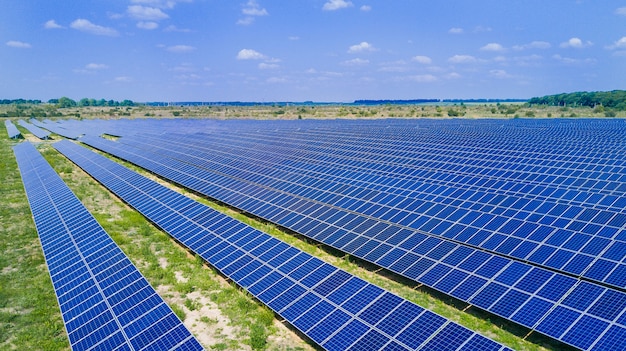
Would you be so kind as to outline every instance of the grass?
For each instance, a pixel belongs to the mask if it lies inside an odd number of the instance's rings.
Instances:
[[[277,323],[274,314],[250,295],[225,279],[218,273],[118,199],[68,160],[45,143],[40,146],[43,155],[147,279],[161,294],[179,317],[194,333],[194,327],[202,327],[211,337],[201,341],[207,349],[224,350],[250,349],[255,350],[310,350],[314,348],[305,341],[287,333],[282,325]],[[10,148],[15,142],[4,139],[1,144],[0,157],[1,162],[0,185],[6,206],[2,206],[0,220],[0,249],[4,253],[0,258],[0,349],[18,349],[65,350],[69,348],[63,325],[21,182],[15,161]],[[425,287],[415,287],[412,282],[385,271],[378,271],[373,266],[275,226],[172,185],[166,185],[243,222],[278,238],[368,281],[517,350],[551,350],[563,349],[563,345],[555,345],[548,339],[531,335],[532,342],[523,339],[527,330],[473,308],[463,311],[468,306]],[[208,307],[218,308],[221,318],[201,315],[190,321],[191,316],[203,311]],[[121,162],[145,175],[155,179],[152,175]]]

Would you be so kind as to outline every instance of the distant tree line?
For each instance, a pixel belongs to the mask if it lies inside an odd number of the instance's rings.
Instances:
[[[613,90],[615,91],[599,92],[584,92],[566,93],[532,98],[527,102],[531,105],[567,106],[573,107],[578,106],[584,106],[594,108],[599,106],[619,110],[626,110],[626,91],[622,90]]]
[[[47,103],[55,105],[60,108],[79,107],[93,106],[104,107],[132,106],[137,105],[131,100],[124,100],[121,102],[113,100],[109,100],[101,99],[97,100],[92,98],[84,98],[78,101],[78,102],[70,98],[66,97],[62,97],[58,99],[49,99]]]
[[[0,105],[20,104],[31,104],[36,105],[41,103],[43,101],[39,100],[35,100],[17,99],[3,99],[1,100],[0,101]]]

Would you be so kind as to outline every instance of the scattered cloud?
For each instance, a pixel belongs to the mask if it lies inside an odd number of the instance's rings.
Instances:
[[[533,42],[526,44],[513,46],[513,49],[518,51],[530,49],[547,49],[551,48],[552,45],[548,42],[542,41],[533,41]]]
[[[238,52],[237,57],[238,60],[263,60],[267,58],[266,56],[252,49],[243,49]]]
[[[474,63],[479,61],[476,57],[469,55],[454,55],[448,59],[448,62],[453,63]]]
[[[354,6],[352,2],[351,1],[339,0],[330,0],[324,4],[322,9],[326,11],[333,11],[337,10]]]
[[[168,51],[174,53],[188,53],[196,50],[196,48],[192,46],[186,45],[173,45],[175,46],[170,46],[165,49]]]
[[[493,28],[489,27],[482,26],[478,26],[474,28],[474,32],[477,33],[491,32]]]
[[[193,32],[189,29],[179,28],[178,27],[174,25],[170,25],[163,29],[163,31],[168,32],[177,32],[186,33]]]
[[[6,45],[10,47],[22,49],[28,49],[32,48],[32,45],[28,43],[19,41],[15,41],[11,40],[6,42]]]
[[[427,74],[423,75],[418,75],[408,76],[407,79],[414,82],[422,83],[426,83],[435,82],[439,79],[435,76],[430,74]]]
[[[606,47],[611,50],[620,49],[626,49],[626,35],[618,40],[617,40],[613,45]]]
[[[575,37],[574,37],[572,38],[571,38],[566,42],[561,43],[560,46],[562,48],[573,48],[580,49],[588,47],[592,45],[593,45],[593,43],[589,41],[584,42],[584,41],[579,38]]]
[[[618,15],[626,16],[626,7],[623,7],[616,9],[615,13]]]
[[[348,66],[361,66],[369,64],[370,62],[369,60],[358,58],[354,58],[356,59],[346,60],[348,61],[343,61],[342,64]]]
[[[245,4],[243,5],[242,14],[246,16],[246,17],[239,19],[237,22],[238,25],[243,25],[245,26],[250,25],[255,22],[255,17],[264,16],[269,15],[268,11],[260,6],[256,0],[250,0]]]
[[[498,69],[494,69],[496,70],[490,70],[489,72],[489,76],[494,78],[501,79],[506,79],[513,78],[513,76],[509,74],[504,70]]]
[[[132,78],[127,76],[119,76],[114,78],[114,81],[117,82],[125,83],[132,82]]]
[[[243,15],[254,16],[264,16],[269,15],[269,14],[265,8],[261,8],[259,4],[254,0],[249,0],[245,5],[242,11]]]
[[[279,77],[271,77],[266,80],[267,83],[286,83],[287,81],[287,79]]]
[[[450,28],[448,32],[448,33],[453,34],[460,34],[464,33],[464,30],[461,28],[453,27],[455,28]]]
[[[159,27],[158,23],[150,21],[144,22],[145,21],[141,21],[136,24],[137,28],[148,30],[153,30],[158,28]]]
[[[432,59],[430,58],[431,57],[418,55],[419,56],[415,56],[410,60],[417,62],[421,64],[430,64],[432,63]]]
[[[364,12],[367,12],[371,11],[372,7],[368,5],[364,5],[360,7],[360,10]]]
[[[144,4],[149,6],[161,8],[166,9],[170,9],[174,8],[177,3],[184,2],[192,2],[192,0],[131,0],[131,3],[140,4]]]
[[[376,49],[370,44],[366,42],[362,42],[359,44],[350,46],[348,52],[349,53],[356,53],[367,52],[376,51]]]
[[[61,29],[65,28],[54,21],[56,20],[50,20],[44,23],[44,28],[47,29]]]
[[[258,68],[264,70],[278,69],[280,66],[277,64],[272,63],[268,63],[262,62],[263,63],[259,63]]]
[[[563,56],[557,54],[552,56],[552,58],[565,64],[571,65],[592,64],[598,62],[594,59],[589,58],[585,59],[580,59],[565,57],[561,57]]]
[[[463,77],[459,74],[455,72],[452,72],[447,74],[443,77],[446,79],[459,79]]]
[[[106,64],[96,63],[90,63],[85,66],[85,69],[92,70],[101,70],[109,68]]]
[[[88,20],[84,19],[77,19],[70,24],[71,28],[91,34],[97,35],[108,36],[117,36],[120,34],[114,29],[94,24]]]
[[[132,5],[127,7],[127,12],[130,17],[139,20],[152,21],[156,21],[166,19],[170,17],[159,8],[149,7],[138,5]]]
[[[505,51],[505,49],[501,44],[497,43],[489,43],[479,49],[482,51],[500,52]]]
[[[290,36],[287,38],[291,41],[295,41],[300,40],[300,37],[296,36]]]

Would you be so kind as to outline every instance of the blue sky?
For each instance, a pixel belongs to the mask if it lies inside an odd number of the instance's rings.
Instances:
[[[145,101],[350,101],[357,99],[471,98],[524,98],[564,92],[626,89],[626,1],[604,0],[452,0],[430,1],[404,0],[282,0],[102,0],[58,1],[8,0],[0,13],[0,98],[48,99],[63,96]]]

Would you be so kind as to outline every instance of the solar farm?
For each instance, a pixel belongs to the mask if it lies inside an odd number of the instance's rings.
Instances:
[[[168,119],[21,121],[17,124],[34,136],[12,144],[70,347],[74,350],[213,349],[187,326],[142,274],[142,264],[130,260],[33,145],[52,145],[48,152],[67,159],[188,252],[255,300],[314,349],[335,350],[508,350],[525,348],[461,322],[467,311],[550,349],[593,350],[626,350],[626,120],[596,118],[592,119],[496,119],[254,120]],[[299,240],[395,282],[446,301],[458,314],[444,315],[397,292],[363,278],[299,247]],[[198,198],[224,205],[252,219],[284,230],[294,241],[278,238],[210,207]],[[6,126],[11,139],[16,135],[15,127]]]

